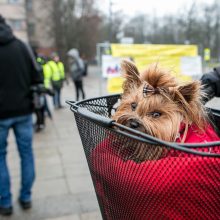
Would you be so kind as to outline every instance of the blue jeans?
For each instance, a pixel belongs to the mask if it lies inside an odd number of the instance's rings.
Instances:
[[[14,132],[16,139],[17,146],[19,153],[21,164],[21,184],[20,195],[19,199],[22,201],[31,201],[31,190],[35,177],[34,159],[32,147],[33,132],[32,115],[28,115],[24,116],[16,117],[5,119],[0,119],[0,207],[8,207],[12,206],[12,197],[10,189],[10,178],[6,160],[7,148],[7,139],[10,127]]]
[[[61,97],[60,99],[61,93],[61,88],[55,88],[54,91],[53,101],[55,109],[56,108],[61,107]]]

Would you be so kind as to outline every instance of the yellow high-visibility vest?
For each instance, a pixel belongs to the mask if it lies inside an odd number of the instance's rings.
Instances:
[[[63,63],[59,61],[57,64],[59,69],[61,73],[61,78],[64,79],[65,77],[65,72]]]
[[[204,60],[206,61],[210,61],[211,56],[211,52],[210,48],[205,48],[204,51]]]
[[[44,79],[44,84],[45,88],[50,88],[52,75],[52,70],[48,63],[47,63],[43,65],[42,64]]]
[[[52,71],[52,73],[51,80],[54,81],[59,81],[64,79],[65,75],[64,71],[64,67],[62,63],[60,62],[56,63],[55,61],[49,61],[48,64],[50,67]]]

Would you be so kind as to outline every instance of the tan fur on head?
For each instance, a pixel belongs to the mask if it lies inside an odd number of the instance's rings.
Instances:
[[[207,115],[201,102],[201,88],[200,83],[196,81],[181,85],[177,81],[170,73],[161,69],[156,65],[152,66],[140,74],[134,63],[124,60],[121,66],[123,75],[125,79],[123,86],[123,93],[121,102],[113,118],[116,122],[151,135],[166,141],[174,142],[179,133],[180,125],[185,123],[185,131],[187,131],[189,125],[195,124],[201,132],[205,128]],[[142,146],[140,151],[143,152],[143,148]],[[140,155],[140,153],[136,153],[136,155]]]
[[[126,60],[123,60],[121,63],[121,69],[123,77],[126,78],[126,79],[123,85],[123,92],[124,94],[130,91],[141,84],[140,75],[140,74],[137,68],[134,64],[135,63],[130,62]]]

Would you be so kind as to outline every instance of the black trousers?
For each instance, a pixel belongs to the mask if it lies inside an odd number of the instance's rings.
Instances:
[[[83,89],[83,84],[82,80],[78,81],[74,81],[76,92],[76,101],[80,100],[79,99],[80,93],[81,91],[82,99],[85,99],[85,93]]]
[[[39,109],[37,109],[35,110],[36,118],[36,126],[39,127],[41,125],[45,125],[45,120],[44,111],[44,107],[43,107]]]

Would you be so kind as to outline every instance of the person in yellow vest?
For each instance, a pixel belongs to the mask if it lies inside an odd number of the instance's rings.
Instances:
[[[47,59],[45,56],[39,55],[37,58],[37,62],[41,67],[43,78],[43,83],[41,86],[35,87],[32,88],[34,96],[34,107],[36,116],[35,131],[38,132],[44,129],[45,127],[45,113],[46,111],[48,115],[52,120],[52,115],[47,102],[46,94],[48,94],[52,96],[53,94],[52,90],[50,89],[51,73],[52,75],[51,69],[47,63]]]
[[[55,53],[53,53],[51,57],[53,59],[49,61],[48,64],[50,66],[51,70],[51,81],[54,92],[53,103],[54,101],[54,107],[57,108],[62,108],[61,101],[61,91],[63,84],[63,82],[65,78],[65,72],[63,63],[60,60],[59,56]]]
[[[44,82],[44,87],[46,88],[47,92],[50,96],[53,96],[54,95],[52,91],[51,90],[51,85],[52,87],[51,83],[52,71],[48,63],[48,58],[46,57],[44,57],[44,61],[42,65],[43,70]],[[47,98],[45,95],[45,111],[48,115],[51,120],[52,118],[52,114],[49,108],[48,101],[47,103]]]
[[[48,89],[50,88],[51,84],[52,71],[49,65],[48,64],[48,60],[47,58],[42,56],[38,56],[37,58],[37,62],[42,68],[44,83],[44,87]]]

